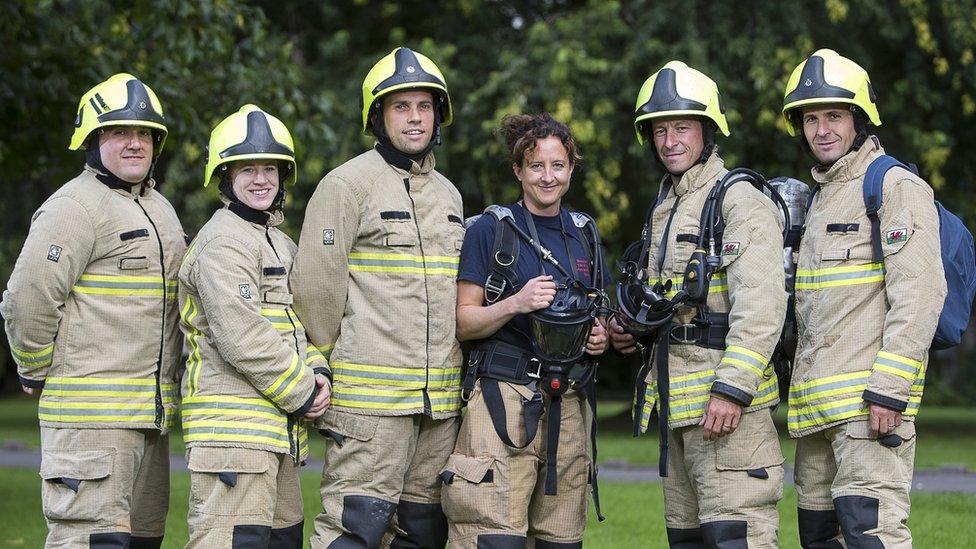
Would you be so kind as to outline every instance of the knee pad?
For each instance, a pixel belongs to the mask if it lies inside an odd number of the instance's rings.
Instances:
[[[572,542],[556,542],[536,539],[535,544],[535,549],[582,549],[583,545],[582,541]]]
[[[303,545],[303,534],[304,520],[292,526],[276,529],[272,529],[270,536],[269,549],[301,549]]]
[[[842,545],[836,537],[840,534],[840,528],[835,510],[823,511],[817,511],[798,508],[798,527],[801,546],[805,549],[842,549]]]
[[[232,549],[246,549],[256,547],[267,547],[270,541],[271,533],[271,527],[258,525],[236,525],[233,527],[232,540]]]
[[[130,540],[129,549],[160,549],[162,545],[163,536],[153,537],[131,536]]]
[[[721,549],[748,549],[747,535],[748,529],[747,522],[739,520],[727,520],[723,521],[716,521],[701,524],[702,535],[705,545],[710,548]]]
[[[391,549],[441,549],[446,545],[448,536],[448,525],[441,504],[437,503],[430,504],[405,501],[401,500],[398,504],[396,513],[398,528],[407,534],[403,536],[397,535],[391,544]]]
[[[868,496],[851,495],[838,497],[833,500],[841,531],[849,549],[883,549],[884,545],[876,535],[868,535],[864,532],[878,527],[879,513],[879,500]]]
[[[341,520],[342,528],[346,531],[328,546],[329,549],[371,549],[378,548],[397,507],[397,503],[368,496],[351,495],[343,497],[343,508]]]
[[[667,527],[667,536],[670,549],[704,549],[704,541],[701,528],[681,529]]]
[[[477,549],[525,549],[526,539],[524,536],[498,534],[485,534],[477,536]]]
[[[130,548],[131,534],[126,532],[111,532],[109,533],[97,533],[89,535],[89,545],[90,549],[125,549]]]

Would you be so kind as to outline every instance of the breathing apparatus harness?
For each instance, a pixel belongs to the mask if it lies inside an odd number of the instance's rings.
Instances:
[[[680,288],[675,291],[672,280],[647,283],[648,250],[653,228],[653,212],[671,190],[671,177],[666,178],[656,199],[647,212],[640,240],[630,244],[618,264],[621,275],[616,287],[617,309],[614,314],[618,324],[634,337],[641,352],[643,365],[638,375],[633,413],[634,420],[633,433],[635,437],[641,434],[640,417],[645,403],[646,379],[651,363],[647,354],[653,346],[657,369],[658,407],[657,411],[660,440],[659,474],[667,477],[669,394],[669,344],[691,344],[724,351],[729,327],[728,314],[708,311],[707,300],[711,278],[721,267],[725,222],[722,212],[725,196],[730,186],[746,180],[760,190],[765,190],[783,212],[785,227],[790,228],[789,209],[777,191],[758,173],[745,168],[736,168],[728,172],[715,183],[706,200],[700,216],[698,236],[685,237],[697,245],[689,258]],[[671,225],[681,197],[677,196],[669,214],[657,255],[657,273],[662,271]],[[681,307],[694,307],[697,312],[689,324],[674,324],[673,317]]]
[[[529,314],[531,334],[523,334],[532,341],[533,353],[526,353],[524,349],[497,339],[483,340],[471,353],[462,387],[462,399],[468,401],[478,379],[495,432],[507,446],[518,449],[525,448],[534,441],[545,406],[542,393],[548,397],[547,441],[545,495],[557,494],[557,452],[560,428],[562,396],[571,388],[582,391],[593,411],[591,429],[594,465],[591,470],[594,503],[600,521],[605,520],[600,510],[596,461],[596,405],[595,382],[596,360],[584,357],[585,347],[594,319],[609,314],[608,301],[603,286],[602,248],[595,222],[588,216],[579,212],[569,212],[574,224],[589,245],[588,259],[591,264],[589,285],[575,278],[541,242],[531,212],[524,211],[528,234],[518,226],[509,208],[493,205],[484,211],[496,221],[494,245],[487,279],[484,286],[486,304],[491,304],[516,293],[519,288],[516,270],[520,240],[528,243],[538,253],[542,275],[544,262],[552,265],[563,278],[549,307]],[[498,381],[529,386],[535,391],[531,399],[522,399],[525,442],[517,445],[508,433],[505,408]],[[561,210],[559,219],[567,254],[572,265],[577,261],[571,252]],[[467,220],[468,226],[481,216]]]

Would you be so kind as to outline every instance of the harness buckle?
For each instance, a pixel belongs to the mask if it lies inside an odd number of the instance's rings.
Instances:
[[[683,324],[681,325],[673,326],[670,332],[669,337],[673,343],[684,344],[697,344],[699,337],[699,326],[692,324]]]
[[[494,273],[490,273],[485,282],[484,290],[485,300],[488,304],[494,304],[502,295],[507,286],[507,282],[502,276],[500,281],[495,281]]]
[[[526,371],[526,376],[533,379],[541,379],[542,362],[535,358],[531,358],[529,362],[530,364]],[[534,373],[531,369],[533,363],[535,365],[535,369]]]

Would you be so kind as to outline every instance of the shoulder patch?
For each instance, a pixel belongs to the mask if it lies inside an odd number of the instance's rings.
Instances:
[[[250,300],[251,298],[251,292],[249,284],[239,284],[239,291],[240,295],[243,299]]]
[[[723,244],[721,255],[724,256],[735,256],[739,255],[740,249],[740,242],[727,242]]]
[[[60,256],[63,249],[59,246],[52,244],[49,249],[48,256],[47,254],[47,259],[53,262],[59,262]]]
[[[323,230],[323,245],[335,245],[335,229],[327,228]]]
[[[885,239],[887,244],[891,244],[908,240],[908,233],[907,228],[897,228],[887,231],[885,234]]]

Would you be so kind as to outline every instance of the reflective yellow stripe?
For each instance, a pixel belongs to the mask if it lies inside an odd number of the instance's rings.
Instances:
[[[204,334],[193,326],[192,321],[196,318],[198,311],[194,302],[192,296],[187,295],[186,301],[180,313],[181,322],[187,330],[186,339],[190,347],[190,352],[187,359],[187,395],[194,395],[199,386],[199,373],[202,360],[200,352],[199,340]]]
[[[273,308],[263,308],[260,313],[264,318],[268,319],[275,328],[280,331],[289,332],[295,329],[304,328],[296,316],[287,309]]]
[[[715,294],[729,291],[728,290],[727,274],[723,272],[713,274],[709,284],[709,294]],[[679,291],[683,289],[683,277],[680,279],[676,278],[662,279],[657,280],[664,286],[667,282],[671,282],[672,286],[664,295],[668,298],[673,298]]]
[[[338,386],[333,389],[332,401],[334,405],[353,408],[366,408],[398,410],[423,408],[423,390],[401,390],[363,389],[347,388]]]
[[[31,370],[43,367],[48,366],[52,363],[53,357],[54,344],[52,343],[45,347],[37,351],[27,351],[18,347],[10,341],[10,347],[11,353],[17,364],[25,370]]]
[[[335,382],[355,383],[401,387],[405,389],[416,389],[426,387],[426,371],[419,369],[407,369],[400,367],[392,367],[360,364],[337,362],[332,362],[332,368],[333,378]]]
[[[256,430],[274,434],[278,434],[287,438],[288,434],[287,428],[260,423],[255,423],[243,421],[209,420],[193,420],[183,422],[184,429],[189,431],[202,428],[224,428],[230,431],[235,430]]]
[[[912,382],[918,375],[923,366],[922,362],[888,352],[879,351],[873,365],[874,370],[891,374],[905,379]]]
[[[75,293],[128,296],[164,296],[168,299],[174,299],[177,294],[178,280],[165,280],[160,276],[135,276],[83,274],[72,288]]]
[[[242,397],[226,396],[188,396],[183,399],[184,408],[188,405],[205,404],[216,404],[239,405],[267,408],[273,410],[280,410],[274,403],[264,399]]]
[[[818,290],[826,288],[879,282],[883,282],[885,272],[883,263],[869,263],[871,264],[808,270],[798,269],[796,273],[795,286],[796,290]]]
[[[292,390],[305,375],[305,364],[301,361],[296,353],[292,353],[292,358],[291,363],[288,369],[278,377],[272,385],[261,392],[274,401],[279,402],[289,395]]]
[[[250,442],[268,445],[286,449],[290,449],[290,443],[286,440],[266,436],[250,435],[239,433],[194,433],[184,433],[184,441],[188,442],[209,441]]]
[[[309,344],[306,349],[306,363],[312,366],[316,362],[325,362],[326,360],[323,354],[313,345]]]
[[[413,274],[457,276],[459,258],[450,256],[421,256],[405,254],[351,252],[348,257],[349,271],[400,273]]]

